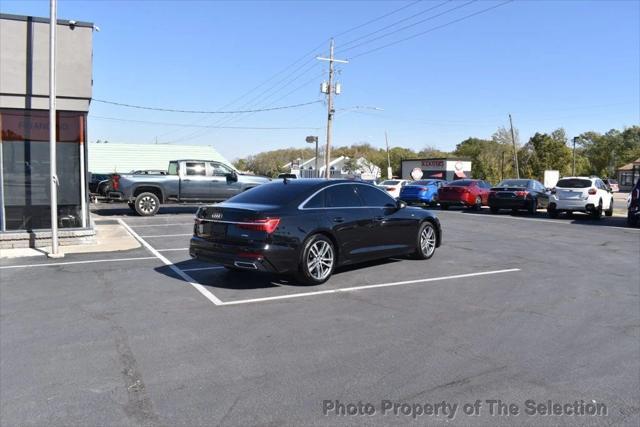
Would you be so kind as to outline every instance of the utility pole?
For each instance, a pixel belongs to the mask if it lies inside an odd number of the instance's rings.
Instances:
[[[388,164],[387,171],[388,179],[392,179],[392,170],[390,162],[390,156],[388,140],[388,135],[386,129],[385,132],[385,136],[386,148]]]
[[[56,124],[56,75],[55,71],[56,61],[55,55],[56,51],[57,7],[57,0],[50,0],[49,55],[50,53],[49,72],[49,135],[50,177],[51,244],[52,248],[48,256],[54,258],[58,258],[64,256],[59,252],[58,231],[57,192],[58,181],[56,164],[57,162],[56,155],[56,143],[57,139]]]
[[[514,132],[511,113],[509,115],[510,125],[512,140],[514,151],[514,160],[517,178],[519,179],[520,177],[519,173],[519,169],[517,153],[517,149]]]
[[[327,121],[325,159],[325,178],[330,179],[330,172],[329,168],[330,162],[332,131],[332,122],[335,111],[333,107],[333,93],[339,94],[339,91],[336,91],[336,86],[333,82],[334,72],[334,62],[343,63],[349,63],[345,60],[338,60],[334,58],[334,49],[335,45],[333,37],[330,42],[330,58],[318,57],[316,59],[330,62],[329,63],[329,73],[328,82],[326,85],[326,90],[324,84],[322,85],[323,91],[327,96],[327,106],[328,110]]]
[[[501,182],[504,178],[504,167],[505,153],[506,152],[502,151],[501,156]]]
[[[575,157],[576,151],[576,143],[578,139],[578,137],[574,137],[573,140],[573,152],[572,157],[573,155],[572,164],[573,162],[572,169],[572,176],[575,176],[576,166],[576,155]]]

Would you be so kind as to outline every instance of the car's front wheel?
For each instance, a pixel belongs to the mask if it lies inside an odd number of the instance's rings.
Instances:
[[[422,223],[419,229],[416,248],[415,257],[419,259],[430,259],[434,254],[436,250],[437,240],[437,234],[434,226],[431,222],[427,221]]]
[[[149,192],[145,192],[138,195],[135,200],[135,209],[138,214],[142,216],[152,216],[156,214],[159,210],[160,206],[160,202],[158,198],[155,194]]]
[[[335,267],[336,261],[336,254],[334,246],[331,240],[327,237],[321,234],[316,234],[307,239],[302,252],[297,279],[302,284],[317,285],[326,282],[330,277]]]

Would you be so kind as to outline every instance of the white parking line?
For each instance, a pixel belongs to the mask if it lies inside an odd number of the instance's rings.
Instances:
[[[176,234],[156,235],[144,235],[139,237],[148,238],[153,238],[172,237],[178,237],[191,236],[194,234],[192,233],[189,233],[185,234]]]
[[[356,291],[360,290],[407,285],[429,282],[456,279],[497,274],[521,271],[518,267],[513,269],[508,269],[482,272],[430,278],[378,284],[358,286],[352,287],[328,290],[293,294],[276,296],[233,301],[224,302],[220,305],[236,305],[243,304],[264,302],[303,297]]]
[[[158,252],[164,252],[181,251],[187,250],[190,248],[186,247],[188,248],[181,248],[163,249],[157,249]]]
[[[506,219],[526,221],[540,222],[544,222],[559,225],[585,225],[592,226],[596,225],[598,229],[599,228],[611,228],[638,232],[640,229],[626,227],[606,225],[600,225],[596,223],[573,223],[564,221],[561,219],[553,219],[531,218],[517,217],[505,215],[474,214],[470,214],[463,211],[457,211],[456,214],[460,214],[465,215],[471,217],[478,217],[496,219]]]
[[[159,251],[154,248],[133,230],[126,222],[118,218],[118,222],[137,240],[146,248],[185,281],[191,285],[210,301],[216,305],[223,305],[222,301],[219,299],[203,286],[195,281],[193,278],[176,266],[159,252]]]
[[[133,258],[104,259],[78,261],[62,262],[48,263],[34,264],[20,265],[4,266],[0,267],[0,269],[27,268],[33,267],[56,266],[64,265],[83,264],[95,263],[114,262],[132,261],[141,260],[155,259],[157,257],[135,257]]]
[[[172,223],[154,224],[134,225],[129,225],[133,228],[152,227],[173,226],[188,226],[193,227],[193,221],[192,221],[188,223]]]

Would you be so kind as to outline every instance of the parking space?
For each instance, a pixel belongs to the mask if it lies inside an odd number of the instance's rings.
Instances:
[[[192,226],[193,208],[181,208],[150,218],[131,216],[127,209],[96,209],[94,218],[121,220],[144,244],[133,251],[70,255],[56,262],[43,258],[0,261],[1,290],[3,423],[14,425],[47,423],[62,424],[70,419],[121,425],[196,425],[405,423],[407,418],[328,418],[322,414],[322,400],[331,399],[345,401],[462,402],[493,398],[522,403],[525,399],[570,401],[595,400],[608,404],[608,424],[627,424],[638,412],[638,378],[628,373],[640,370],[638,290],[640,231],[623,227],[618,217],[595,221],[580,217],[551,220],[541,213],[535,217],[455,210],[438,212],[444,231],[444,243],[432,260],[393,259],[341,269],[323,286],[300,286],[278,277],[229,272],[219,266],[191,260],[187,249]],[[461,424],[490,425],[504,420],[486,417],[455,418]],[[530,425],[549,425],[547,417],[523,418]],[[599,423],[597,419],[566,419],[567,424]]]

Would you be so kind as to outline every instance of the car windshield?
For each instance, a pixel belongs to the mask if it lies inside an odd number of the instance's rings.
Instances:
[[[501,182],[496,186],[498,187],[527,187],[529,181],[520,179],[520,180],[516,179],[514,180],[505,180]]]
[[[396,185],[400,182],[397,180],[385,180],[387,181],[383,181],[380,185]]]
[[[447,184],[447,186],[469,186],[474,182],[471,180],[457,180],[459,181],[454,181]]]
[[[311,187],[307,185],[298,185],[291,183],[283,183],[283,180],[271,183],[267,183],[241,193],[229,199],[228,202],[236,203],[257,204],[262,204],[280,206],[285,205],[309,192]]]
[[[565,188],[587,188],[592,186],[591,180],[587,179],[573,178],[568,179],[562,179],[557,182],[556,187]]]

